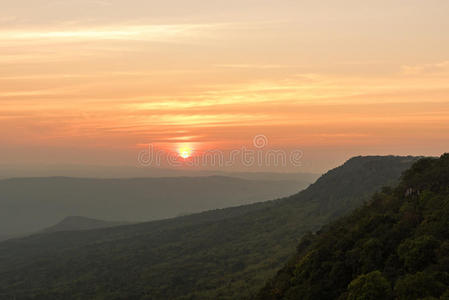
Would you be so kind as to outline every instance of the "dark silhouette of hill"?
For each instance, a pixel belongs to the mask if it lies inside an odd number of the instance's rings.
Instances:
[[[326,226],[316,234],[310,234],[304,237],[298,245],[296,254],[288,263],[260,292],[257,299],[364,299],[449,299],[449,153],[438,158],[427,158],[417,161],[404,175],[400,183],[394,188],[385,188],[373,196],[369,203],[349,216],[338,220]]]
[[[36,235],[26,238],[0,242],[0,295],[20,299],[231,299],[250,297],[259,289],[292,254],[301,237],[308,232],[318,230],[323,225],[363,204],[376,191],[387,185],[397,183],[400,176],[416,159],[412,157],[356,157],[324,175],[306,190],[287,198],[226,209],[217,210],[165,220],[96,230],[65,232]]]

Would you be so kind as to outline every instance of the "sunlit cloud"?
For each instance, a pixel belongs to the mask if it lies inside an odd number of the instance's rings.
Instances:
[[[281,65],[277,65],[273,64],[272,65],[268,64],[224,64],[217,64],[219,65],[215,65],[215,67],[220,68],[240,69],[277,69],[290,68],[294,68],[294,66]]]
[[[18,18],[14,16],[0,16],[0,24],[6,24],[11,23],[17,20]]]
[[[159,41],[172,39],[176,37],[187,36],[192,37],[203,29],[218,25],[196,24],[181,24],[171,25],[142,25],[115,27],[104,27],[84,29],[78,29],[54,31],[50,30],[0,30],[0,40],[7,41],[23,41],[30,40],[34,41],[51,40],[70,40],[74,39],[83,40],[131,40],[135,39]]]
[[[418,14],[401,5],[393,5],[394,10],[377,9],[373,18],[366,18],[354,8],[343,9],[336,1],[329,1],[327,8],[335,11],[335,18],[324,12],[321,5],[310,2],[305,10],[301,1],[287,1],[290,5],[280,5],[274,2],[234,1],[232,5],[215,1],[204,3],[201,10],[193,10],[189,1],[175,1],[178,5],[175,10],[163,1],[138,1],[145,9],[120,1],[42,1],[43,6],[34,1],[18,0],[4,6],[12,9],[0,13],[0,140],[14,148],[38,145],[49,148],[56,146],[129,149],[154,142],[166,145],[189,142],[218,147],[242,144],[256,134],[265,134],[282,147],[302,145],[313,147],[327,145],[352,146],[395,145],[432,141],[429,145],[449,146],[449,87],[448,38],[441,36],[441,28],[447,28],[448,17],[431,5],[422,4]],[[406,26],[398,26],[398,13],[411,23]],[[432,22],[419,22],[424,13]],[[254,16],[255,9],[262,13]],[[373,2],[366,7],[379,5]]]
[[[445,61],[443,61],[438,63],[428,64],[421,64],[415,65],[409,66],[411,65],[406,65],[402,66],[402,73],[406,75],[444,75],[449,77],[449,60]]]

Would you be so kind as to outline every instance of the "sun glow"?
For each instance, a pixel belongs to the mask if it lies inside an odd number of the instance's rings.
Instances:
[[[179,148],[178,152],[180,157],[184,158],[185,159],[189,158],[191,156],[192,152],[192,150],[188,147],[182,147],[180,148]]]

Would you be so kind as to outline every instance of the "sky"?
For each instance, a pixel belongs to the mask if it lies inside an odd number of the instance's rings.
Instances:
[[[168,153],[189,152],[194,156],[214,148],[227,152],[253,146],[254,136],[266,138],[264,150],[302,151],[302,165],[272,166],[260,165],[249,169],[322,172],[355,155],[438,155],[449,150],[449,4],[446,0],[325,0],[321,1],[285,0],[160,0],[1,0],[0,5],[0,164],[78,164],[129,165],[141,164],[136,158],[151,145]],[[240,164],[230,168],[246,168]]]

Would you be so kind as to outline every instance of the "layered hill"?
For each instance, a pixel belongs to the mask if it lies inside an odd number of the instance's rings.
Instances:
[[[400,299],[449,299],[449,153],[438,159],[426,158],[418,161],[404,175],[400,183],[394,188],[386,188],[372,197],[369,203],[352,214],[325,227],[316,234],[310,234],[304,237],[297,247],[297,253],[288,263],[260,292],[257,299]]]
[[[356,157],[324,175],[304,191],[287,198],[244,206],[211,211],[167,220],[96,230],[43,234],[0,243],[0,296],[19,299],[232,299],[250,297],[259,289],[292,254],[300,238],[308,232],[317,230],[323,225],[363,204],[372,194],[383,186],[397,183],[400,176],[416,159],[412,157]]]
[[[308,186],[311,182],[302,182],[290,180],[251,180],[220,176],[204,177],[137,178],[129,179],[103,179],[58,177],[42,178],[21,178],[0,180],[0,234],[10,235],[15,234],[25,234],[38,231],[50,226],[69,216],[82,216],[109,221],[120,220],[133,222],[154,220],[214,209],[253,203],[291,195]]]
[[[68,231],[87,230],[105,228],[123,225],[127,225],[127,222],[113,221],[107,221],[84,217],[80,216],[70,216],[65,218],[56,224],[47,228],[46,228],[41,232],[48,233],[62,231]]]
[[[6,240],[12,237],[8,235],[0,235],[0,241]]]
[[[314,182],[321,174],[299,172],[280,173],[278,172],[263,172],[255,171],[251,172],[231,171],[208,170],[184,169],[180,168],[168,169],[151,167],[121,166],[89,165],[68,164],[68,165],[49,164],[45,165],[15,164],[0,164],[0,179],[19,178],[53,177],[58,176],[77,178],[101,178],[105,179],[128,178],[150,178],[173,177],[204,177],[215,176],[234,177],[253,180],[285,180],[303,182]]]

